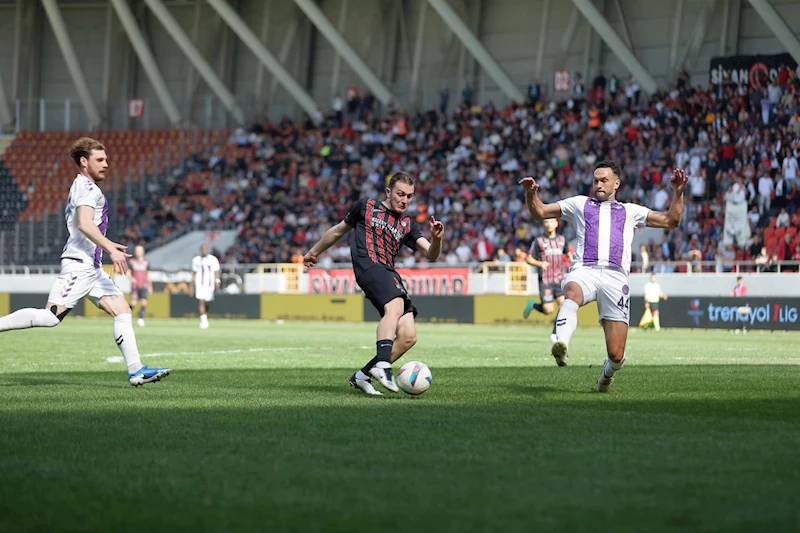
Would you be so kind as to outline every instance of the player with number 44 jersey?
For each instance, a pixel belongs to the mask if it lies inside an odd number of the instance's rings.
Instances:
[[[619,166],[613,161],[601,161],[596,166],[593,178],[593,197],[575,196],[550,204],[543,203],[538,194],[539,186],[533,177],[523,178],[520,183],[526,191],[526,204],[534,219],[562,218],[574,224],[577,234],[577,244],[569,272],[562,283],[565,299],[559,311],[556,322],[556,341],[551,352],[559,366],[567,366],[569,341],[577,326],[577,313],[580,307],[593,301],[597,302],[599,317],[605,333],[607,356],[597,387],[599,392],[607,392],[614,380],[614,375],[624,364],[630,309],[629,275],[631,260],[631,247],[635,229],[640,227],[675,228],[681,222],[687,178],[683,170],[676,169],[670,181],[674,196],[668,212],[656,212],[640,205],[615,201],[615,194],[621,183]]]

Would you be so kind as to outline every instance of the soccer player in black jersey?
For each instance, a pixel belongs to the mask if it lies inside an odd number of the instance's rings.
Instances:
[[[543,220],[545,235],[535,238],[532,243],[526,259],[527,263],[539,269],[539,292],[541,300],[540,304],[529,300],[522,316],[527,319],[533,309],[548,316],[555,311],[554,301],[558,304],[559,310],[564,298],[561,283],[568,271],[563,259],[565,255],[571,260],[568,246],[565,237],[557,233],[559,223],[557,219],[552,218]],[[555,342],[555,324],[550,338],[551,344]]]
[[[406,172],[395,172],[390,178],[386,193],[387,199],[381,202],[370,198],[359,199],[351,208],[341,222],[329,229],[304,257],[304,266],[315,267],[319,256],[355,228],[350,241],[352,262],[357,283],[381,316],[377,329],[376,356],[350,377],[350,385],[370,395],[382,395],[372,386],[371,377],[376,378],[383,387],[393,392],[398,392],[390,365],[416,344],[415,318],[417,311],[405,289],[400,276],[394,269],[395,258],[403,245],[422,253],[431,261],[437,260],[441,250],[444,225],[433,217],[428,220],[432,241],[425,238],[416,222],[405,214],[414,193],[414,179]]]

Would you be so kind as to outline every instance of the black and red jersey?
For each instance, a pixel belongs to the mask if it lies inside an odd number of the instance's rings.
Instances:
[[[383,203],[371,198],[364,198],[357,201],[346,214],[343,221],[348,225],[354,227],[350,242],[352,262],[356,279],[368,269],[376,265],[382,265],[393,270],[395,258],[399,252],[402,245],[406,245],[412,250],[416,250],[416,241],[423,236],[417,223],[407,215],[395,213],[387,208]]]
[[[570,252],[564,235],[557,235],[552,239],[545,236],[541,236],[534,239],[530,248],[530,253],[532,257],[538,261],[547,262],[547,268],[543,271],[539,268],[539,282],[545,284],[556,284],[562,282],[567,270],[567,265],[563,257]]]

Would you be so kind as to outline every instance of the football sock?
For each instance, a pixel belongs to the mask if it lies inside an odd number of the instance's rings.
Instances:
[[[656,331],[660,331],[660,317],[656,315],[656,316],[653,317],[653,322],[655,330]]]
[[[368,375],[369,371],[374,367],[383,368],[391,368],[391,353],[393,345],[393,340],[384,339],[376,342],[376,356],[367,363],[361,370],[363,373]]]
[[[571,300],[565,299],[559,311],[556,321],[555,329],[558,341],[564,342],[568,345],[572,335],[577,327],[577,315],[579,308],[578,304]]]
[[[393,340],[387,339],[376,341],[376,350],[377,354],[376,356],[377,360],[376,365],[379,368],[391,368],[391,354],[393,346]]]
[[[371,377],[362,370],[358,370],[356,373],[356,379],[363,380],[369,380],[370,378]]]
[[[543,304],[540,302],[534,304],[533,309],[539,312],[540,313],[544,313]]]
[[[361,370],[362,374],[369,375],[369,371],[377,364],[378,360],[377,356],[371,359]]]
[[[132,324],[132,315],[128,313],[114,317],[114,338],[125,360],[129,373],[137,372],[143,366],[140,361],[140,356]]]
[[[207,315],[205,314],[203,314],[199,316],[201,324],[203,322],[207,322]]]
[[[624,355],[622,360],[618,362],[615,362],[608,358],[606,359],[604,367],[604,375],[608,377],[613,377],[615,373],[623,367],[626,360],[626,355]]]
[[[44,309],[25,308],[15,311],[15,312],[0,318],[0,332],[12,330],[26,329],[36,327],[54,327],[60,323],[59,319],[51,311]]]
[[[145,316],[146,311],[146,307],[145,306],[141,306],[138,314],[138,318],[143,319]]]

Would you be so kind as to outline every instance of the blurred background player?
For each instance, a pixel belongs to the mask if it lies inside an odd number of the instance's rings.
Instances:
[[[169,368],[152,368],[142,365],[132,324],[131,309],[120,290],[102,267],[102,251],[106,250],[117,274],[126,274],[129,254],[125,253],[127,247],[110,240],[104,236],[108,225],[108,202],[99,186],[104,180],[108,162],[104,146],[92,138],[81,138],[73,144],[69,155],[80,171],[71,186],[66,205],[65,215],[69,236],[61,254],[61,271],[52,288],[45,309],[24,308],[0,318],[0,332],[35,327],[53,327],[58,325],[80,300],[87,296],[98,307],[114,318],[114,339],[128,367],[128,381],[135,386],[160,380],[171,372]]]
[[[399,390],[394,380],[391,364],[413,347],[417,339],[414,321],[417,311],[405,289],[401,278],[394,268],[395,259],[403,245],[422,253],[431,261],[436,261],[441,250],[444,225],[431,216],[428,223],[433,242],[426,240],[414,219],[405,214],[414,195],[414,179],[406,172],[394,172],[385,190],[387,198],[382,202],[369,198],[361,198],[350,209],[342,221],[328,230],[303,258],[306,267],[316,266],[319,256],[355,228],[350,244],[353,267],[357,283],[381,316],[377,329],[376,356],[350,377],[349,385],[370,395],[382,395],[372,386],[371,377],[375,378],[388,390],[395,392]]]
[[[657,212],[636,204],[616,202],[615,195],[621,184],[619,167],[615,162],[605,160],[597,164],[593,175],[592,190],[594,197],[574,196],[549,204],[544,204],[538,194],[538,185],[532,177],[525,177],[520,183],[526,191],[526,204],[533,219],[563,218],[576,225],[577,243],[574,260],[564,281],[565,299],[560,309],[556,323],[557,342],[553,345],[551,353],[560,367],[568,364],[568,344],[577,326],[577,314],[580,307],[597,300],[598,313],[605,335],[607,357],[597,385],[598,392],[607,392],[614,380],[615,373],[624,365],[629,318],[630,302],[629,276],[634,229],[639,227],[674,228],[678,226],[682,217],[687,178],[683,170],[677,169],[669,182],[675,193],[668,212]]]
[[[134,256],[129,260],[130,268],[128,272],[128,276],[131,281],[131,308],[134,309],[138,303],[140,307],[138,315],[138,325],[144,328],[145,324],[144,320],[149,295],[152,291],[152,284],[150,276],[150,263],[144,257],[144,247],[138,244],[134,249]]]
[[[554,301],[558,304],[559,310],[564,298],[561,283],[567,271],[564,255],[571,259],[565,236],[556,234],[559,223],[558,219],[552,218],[543,221],[545,235],[535,238],[525,259],[528,264],[538,268],[540,303],[529,300],[522,315],[527,319],[533,309],[546,315],[551,315],[554,311]],[[551,344],[556,343],[555,320],[550,338]]]
[[[207,329],[209,325],[207,316],[210,302],[214,300],[214,293],[221,283],[220,276],[220,265],[218,259],[208,251],[208,245],[201,245],[200,255],[194,257],[192,263],[192,282],[190,286],[193,290],[195,298],[198,300],[198,309],[200,317],[199,325],[201,329]]]
[[[667,300],[668,296],[662,292],[660,285],[656,281],[655,273],[650,275],[649,282],[644,285],[644,293],[645,309],[644,314],[640,323],[640,327],[646,327],[651,323],[656,331],[660,331],[660,320],[659,303],[661,299]],[[650,320],[645,320],[649,310],[650,314]]]
[[[745,297],[747,292],[747,288],[746,287],[742,276],[737,276],[736,283],[735,287],[732,289],[731,294],[732,297]]]

